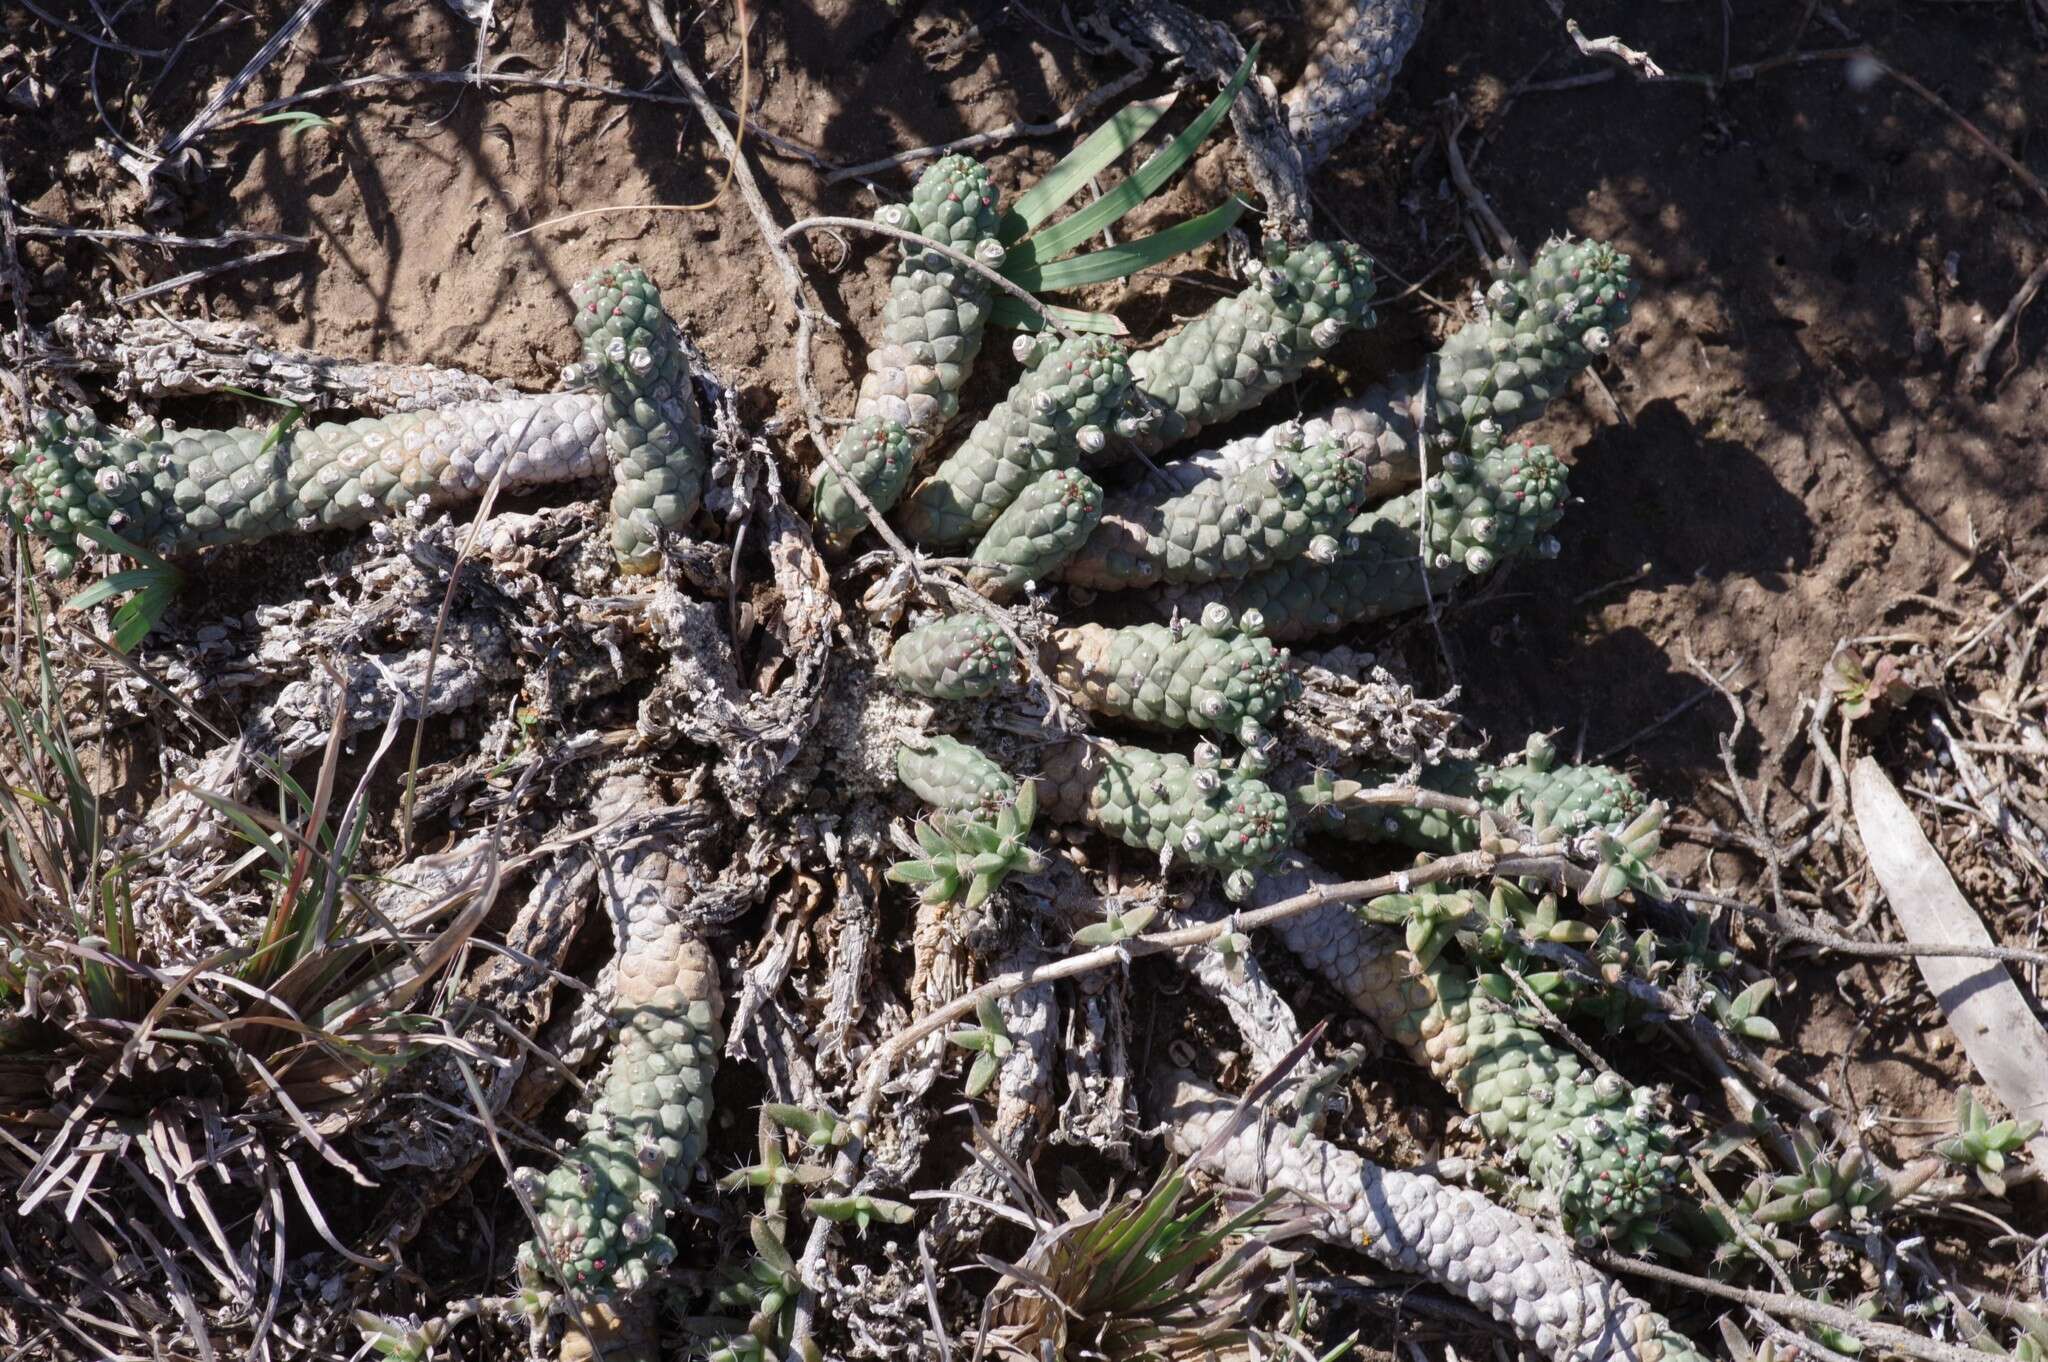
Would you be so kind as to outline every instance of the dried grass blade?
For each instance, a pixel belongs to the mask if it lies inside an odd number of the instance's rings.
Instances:
[[[300,1200],[302,1207],[315,1227],[316,1231],[334,1251],[353,1263],[381,1274],[387,1270],[389,1265],[356,1253],[343,1245],[330,1228],[318,1204],[318,1200],[307,1185],[295,1160],[284,1159],[285,1172]]]
[[[130,1226],[150,1248],[163,1270],[163,1279],[192,1339],[201,1362],[214,1362],[216,1355],[203,1313],[195,1300],[184,1275],[173,1258],[154,1237],[140,1220],[133,1220]]]
[[[186,1223],[187,1217],[180,1211],[174,1211],[159,1189],[159,1184],[153,1172],[147,1172],[131,1158],[123,1157],[121,1163],[124,1170],[151,1200],[191,1254],[232,1298],[242,1292],[243,1286],[225,1267],[213,1261]],[[138,1140],[145,1152],[145,1162],[149,1157],[150,1144],[145,1140]]]

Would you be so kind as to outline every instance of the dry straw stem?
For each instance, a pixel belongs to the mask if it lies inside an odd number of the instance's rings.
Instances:
[[[270,247],[238,258],[191,270],[155,284],[150,285],[116,296],[114,306],[125,306],[181,288],[227,272],[266,262],[303,249],[300,245],[287,244]]]
[[[1676,889],[1673,896],[1680,900],[1729,909],[1760,921],[1784,939],[1834,953],[1867,958],[1969,958],[2048,966],[2048,951],[1986,943],[1918,941],[1867,941],[1844,937],[1792,921],[1767,908],[1728,896],[1701,891]]]

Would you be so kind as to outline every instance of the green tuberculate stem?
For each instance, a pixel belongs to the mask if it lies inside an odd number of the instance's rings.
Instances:
[[[899,684],[922,695],[945,700],[962,700],[990,695],[1010,682],[1016,667],[1015,646],[994,622],[978,614],[949,615],[902,635],[893,646],[888,661],[891,676]]]
[[[1054,679],[1089,710],[1156,728],[1224,734],[1251,745],[1259,742],[1300,688],[1284,653],[1257,633],[1258,620],[1234,621],[1222,605],[1212,605],[1198,624],[1140,625],[1117,628],[1086,624],[1056,631],[1051,640]]]
[[[1301,376],[1310,363],[1333,348],[1351,330],[1372,325],[1372,261],[1349,243],[1315,243],[1297,248],[1269,238],[1250,286],[1219,302],[1157,346],[1132,356],[1131,366],[1138,388],[1154,407],[1148,417],[1126,425],[1122,432],[1143,451],[1154,452],[1251,408]]]
[[[1409,951],[1398,933],[1365,922],[1346,906],[1329,906],[1283,920],[1274,929],[1286,946],[1450,1089],[1493,1141],[1508,1149],[1533,1182],[1538,1204],[1576,1238],[1640,1246],[1654,1234],[1669,1197],[1678,1160],[1669,1130],[1654,1118],[1650,1094],[1610,1072],[1595,1073],[1575,1054],[1475,988],[1473,975],[1440,952],[1426,963]],[[1253,903],[1276,903],[1342,879],[1296,853],[1259,878]]]
[[[469,403],[344,422],[298,425],[285,421],[268,430],[184,430],[161,424],[124,433],[106,428],[90,413],[46,414],[14,449],[9,505],[31,533],[49,542],[47,566],[60,577],[73,570],[79,531],[96,525],[161,556],[177,557],[202,548],[327,529],[352,529],[390,515],[477,498],[497,479],[506,491],[596,475],[609,464],[615,471],[614,544],[624,570],[651,570],[655,535],[687,525],[700,502],[705,462],[681,346],[650,281],[635,267],[613,266],[599,271],[575,290],[576,327],[596,394],[572,392]]]
[[[668,897],[669,853],[659,844],[641,842],[615,852],[609,880],[618,950],[610,1013],[618,1039],[591,1106],[578,1119],[585,1132],[551,1172],[524,1167],[514,1177],[538,1214],[539,1236],[519,1251],[520,1280],[530,1289],[551,1290],[561,1280],[587,1300],[606,1301],[636,1293],[675,1257],[676,1249],[664,1226],[703,1156],[720,1049],[722,998],[715,961],[705,943],[686,926]]]
[[[1532,735],[1519,762],[1507,764],[1453,760],[1424,770],[1420,782],[1423,789],[1475,799],[1521,822],[1539,822],[1574,836],[1594,828],[1621,829],[1648,807],[1648,800],[1625,773],[1604,765],[1560,763],[1554,744],[1542,735]],[[1446,854],[1477,849],[1481,836],[1477,821],[1457,813],[1421,808],[1346,808],[1342,783],[1328,800],[1316,800],[1317,808],[1304,815],[1304,826],[1354,840],[1398,843],[1423,851]]]
[[[969,543],[986,533],[1035,481],[1046,473],[1075,466],[1084,450],[1102,447],[1108,440],[1105,428],[1123,408],[1130,386],[1129,360],[1121,344],[1101,335],[1086,334],[1052,344],[1033,336],[1020,336],[1017,351],[1029,367],[1007,395],[909,496],[898,515],[904,533],[919,544],[947,549]]]
[[[944,734],[908,740],[898,750],[896,761],[898,779],[924,803],[947,813],[992,812],[1015,799],[1019,784],[991,758],[977,748]]]
[[[980,350],[991,304],[991,286],[979,275],[936,251],[906,244],[882,312],[881,342],[869,351],[851,425],[841,437],[834,455],[878,512],[886,514],[897,505],[919,459],[957,413],[959,395]],[[886,225],[908,231],[994,266],[1005,254],[997,238],[998,200],[986,169],[968,157],[944,156],[922,174],[908,203],[884,206],[877,216]],[[822,529],[836,540],[848,540],[866,526],[866,516],[829,465],[821,463],[812,478],[813,515]]]
[[[1335,436],[1347,439],[1369,468],[1368,502],[1411,488],[1422,476],[1421,432],[1431,431],[1434,467],[1452,450],[1479,456],[1503,444],[1511,432],[1532,420],[1585,368],[1608,350],[1628,318],[1635,291],[1627,257],[1595,242],[1556,240],[1546,245],[1528,270],[1497,278],[1483,314],[1452,331],[1423,368],[1394,376],[1302,419],[1299,427],[1311,441]],[[1230,443],[1206,458],[1217,464],[1245,463],[1272,454],[1276,438],[1292,431],[1284,425]]]
[[[1033,784],[1033,808],[1052,822],[1084,824],[1131,847],[1225,874],[1225,892],[1235,898],[1249,892],[1254,873],[1289,846],[1293,830],[1287,799],[1250,773],[1258,766],[1251,756],[1227,766],[1214,746],[1201,743],[1194,758],[1101,741],[1076,739],[1045,747]],[[904,743],[897,757],[898,778],[925,802],[947,814],[997,810],[1016,798],[1019,784],[981,750],[942,735]]]
[[[591,375],[601,399],[614,480],[612,543],[622,571],[651,573],[659,563],[658,538],[665,532],[679,531],[695,518],[701,503],[708,463],[679,337],[650,278],[636,266],[609,266],[597,271],[574,290],[576,332],[583,341],[584,367]]]
[[[1031,583],[1050,581],[1067,559],[1080,549],[1101,519],[1104,501],[1101,487],[1078,469],[1060,468],[1045,472],[1027,486],[987,531],[973,552],[970,577],[983,592],[1000,598]]]
[[[1533,552],[1547,556],[1558,551],[1550,532],[1563,516],[1567,471],[1546,446],[1509,445],[1476,460],[1458,454],[1423,488],[1357,514],[1317,552],[1304,553],[1238,579],[1162,593],[1159,609],[1191,612],[1217,601],[1234,610],[1257,610],[1269,637],[1289,643],[1419,608],[1509,558]]]
[[[913,470],[917,442],[899,423],[871,415],[853,423],[843,433],[834,452],[853,483],[865,493],[877,511],[885,512],[897,502]],[[812,480],[812,515],[819,528],[835,539],[848,539],[867,526],[866,514],[830,466],[821,463]]]
[[[990,310],[991,286],[980,276],[936,252],[907,246],[893,275],[882,318],[882,342],[870,351],[854,414],[855,421],[871,418],[892,421],[912,433],[918,453],[928,447],[958,411],[958,397],[979,352]],[[886,225],[913,232],[992,266],[1001,264],[1004,252],[997,238],[998,199],[986,168],[966,156],[949,155],[933,163],[921,176],[908,203],[885,206],[877,216]]]
[[[1081,822],[1128,845],[1225,874],[1225,894],[1237,900],[1249,892],[1256,872],[1290,845],[1293,828],[1287,800],[1253,775],[1254,761],[1226,765],[1212,745],[1201,744],[1195,758],[1106,742],[1074,740],[1047,748],[1037,779],[1039,806],[1054,822]]]
[[[1277,440],[1272,458],[1221,467],[1183,463],[1167,465],[1126,494],[1111,498],[1095,531],[1061,570],[1067,584],[1098,590],[1117,590],[1166,584],[1199,584],[1242,578],[1322,547],[1335,554],[1335,536],[1357,513],[1367,489],[1367,469],[1346,443],[1335,439],[1309,442],[1298,427]],[[1230,585],[1216,587],[1216,598],[1233,607]]]

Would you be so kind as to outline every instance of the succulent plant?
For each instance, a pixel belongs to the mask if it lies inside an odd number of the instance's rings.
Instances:
[[[581,1118],[585,1132],[551,1172],[526,1167],[515,1174],[521,1192],[537,1210],[539,1235],[519,1251],[520,1279],[533,1289],[550,1289],[558,1278],[587,1299],[603,1300],[640,1290],[676,1256],[664,1223],[702,1158],[722,1037],[720,1029],[721,997],[716,964],[704,943],[671,915],[661,893],[634,890],[636,865],[621,865],[615,871],[623,883],[615,991],[610,1012],[618,1036],[595,1100]]]
[[[854,413],[856,423],[871,417],[893,422],[912,434],[914,462],[958,412],[958,396],[978,355],[989,316],[992,287],[979,275],[935,251],[906,244],[883,309],[881,343],[870,350]],[[996,194],[986,168],[968,157],[948,154],[922,172],[908,203],[884,206],[877,219],[992,265],[1001,262],[1004,251],[997,237],[999,214]]]
[[[1530,736],[1519,762],[1497,764],[1460,760],[1425,768],[1419,783],[1424,790],[1476,800],[1517,821],[1534,823],[1575,836],[1594,829],[1622,830],[1649,804],[1626,774],[1604,765],[1559,764],[1554,742],[1541,734]],[[1472,850],[1480,845],[1481,830],[1475,819],[1447,811],[1409,807],[1391,809],[1362,807],[1353,802],[1358,792],[1386,781],[1322,780],[1297,792],[1297,800],[1312,811],[1308,825],[1353,840],[1392,841],[1420,850],[1447,854]]]
[[[1034,873],[1043,868],[1043,858],[1027,845],[1036,812],[1036,784],[1026,781],[1019,787],[1015,798],[992,814],[942,811],[916,824],[914,838],[902,847],[912,858],[892,865],[887,876],[892,881],[917,886],[921,899],[932,904],[958,901],[969,911],[982,905],[1011,873]]]
[[[1155,347],[1132,356],[1131,367],[1139,389],[1157,409],[1150,417],[1124,432],[1146,451],[1161,449],[1249,409],[1300,376],[1314,359],[1334,348],[1348,331],[1372,325],[1372,261],[1349,243],[1315,243],[1299,248],[1268,238],[1249,287],[1222,300]]]
[[[1968,1169],[1986,1191],[1998,1196],[2005,1195],[2008,1157],[2021,1148],[2041,1129],[2041,1122],[2033,1120],[2021,1121],[2009,1119],[1996,1122],[1966,1087],[1958,1093],[1957,1104],[1958,1135],[1937,1145],[1936,1152],[1945,1160]]]
[[[1440,446],[1481,457],[1499,447],[1508,433],[1533,418],[1580,371],[1609,348],[1620,327],[1627,323],[1636,289],[1628,256],[1603,242],[1564,239],[1548,242],[1523,274],[1505,273],[1486,292],[1489,314],[1485,324],[1461,328],[1449,337],[1434,360],[1432,429]]]
[[[1259,763],[1245,760],[1227,767],[1212,745],[1202,744],[1194,758],[1104,742],[1077,740],[1050,747],[1039,780],[1041,808],[1056,822],[1082,822],[1129,845],[1197,866],[1224,871],[1226,894],[1240,899],[1251,891],[1255,872],[1290,845],[1292,826],[1286,799],[1250,773]]]
[[[575,325],[598,396],[573,392],[478,402],[305,427],[286,419],[265,430],[175,430],[165,423],[128,433],[108,430],[89,413],[44,414],[27,440],[14,446],[10,505],[30,532],[50,542],[47,564],[56,576],[72,571],[80,532],[105,531],[164,558],[288,533],[354,528],[396,513],[478,497],[497,480],[507,491],[596,475],[610,462],[615,474],[613,542],[623,570],[651,571],[656,535],[688,525],[700,503],[706,464],[681,344],[647,275],[631,266],[607,266],[575,289]]]
[[[1574,1239],[1642,1246],[1655,1235],[1679,1165],[1670,1130],[1656,1119],[1650,1094],[1609,1072],[1595,1073],[1576,1053],[1551,1040],[1443,951],[1444,925],[1492,918],[1487,901],[1471,891],[1424,888],[1372,901],[1373,918],[1409,924],[1399,937],[1343,907],[1319,908],[1274,924],[1282,942],[1456,1094],[1490,1139],[1506,1147],[1527,1171],[1541,1209],[1559,1219]],[[1338,879],[1297,855],[1262,876],[1255,902],[1277,902]]]
[[[1083,452],[1106,443],[1105,428],[1123,407],[1131,382],[1128,356],[1120,344],[1104,336],[1084,334],[1054,345],[1031,335],[1018,338],[1018,355],[1029,367],[1007,396],[911,494],[898,513],[903,530],[913,541],[936,548],[954,548],[982,537],[1027,488],[1047,472],[1076,466]]]
[[[898,751],[895,764],[899,780],[926,804],[947,813],[995,812],[1020,796],[1019,783],[1006,774],[999,765],[976,748],[943,734],[905,741]]]
[[[1050,746],[1035,784],[1035,806],[1054,822],[1084,823],[1135,848],[1161,853],[1163,859],[1226,872],[1226,891],[1237,897],[1249,892],[1253,872],[1289,845],[1292,828],[1285,799],[1249,773],[1259,762],[1249,757],[1227,767],[1214,747],[1203,743],[1194,758],[1079,738]],[[956,740],[941,736],[904,744],[897,755],[898,778],[927,803],[945,812],[995,810],[1018,796],[1018,786],[986,754]]]
[[[616,488],[612,501],[614,550],[623,571],[652,572],[658,561],[657,541],[662,532],[680,530],[697,516],[709,463],[698,427],[689,371],[678,334],[650,278],[636,266],[611,266],[597,271],[574,291],[576,332],[583,341],[584,366],[600,393]]]
[[[835,456],[878,511],[885,512],[896,504],[913,471],[917,441],[902,425],[885,418],[870,416],[854,422],[841,436]],[[865,513],[829,466],[822,463],[813,480],[812,515],[821,530],[837,538],[846,538],[866,526]]]
[[[1030,482],[991,526],[973,550],[971,576],[979,588],[997,597],[1034,582],[1050,582],[1071,554],[1076,553],[1093,532],[1103,513],[1103,489],[1078,469],[1056,467]]]
[[[1300,688],[1283,652],[1257,634],[1258,620],[1233,621],[1222,605],[1212,605],[1196,625],[1076,626],[1053,634],[1054,679],[1091,711],[1162,729],[1187,729],[1227,735],[1247,744],[1257,744]]]
[[[1805,1225],[1818,1232],[1846,1225],[1859,1226],[1880,1215],[1924,1182],[1935,1170],[1930,1164],[1897,1177],[1882,1174],[1859,1145],[1832,1151],[1818,1130],[1808,1123],[1787,1132],[1796,1167],[1788,1173],[1758,1178],[1746,1191],[1736,1208],[1763,1225]]]
[[[1305,170],[1314,170],[1380,105],[1421,29],[1425,6],[1424,0],[1352,0],[1327,27],[1313,49],[1299,81],[1286,95],[1285,108],[1289,131],[1300,146]]]
[[[1257,609],[1265,619],[1267,633],[1277,641],[1296,641],[1419,608],[1513,556],[1557,551],[1549,532],[1563,516],[1565,469],[1546,446],[1511,445],[1435,475],[1432,484],[1359,513],[1304,552],[1238,578],[1165,594],[1161,604],[1196,610],[1216,599],[1235,609]]]
[[[1316,550],[1316,541],[1338,533],[1359,509],[1367,486],[1364,466],[1338,438],[1311,442],[1297,432],[1278,438],[1270,461],[1216,467],[1190,462],[1169,465],[1128,494],[1110,497],[1099,526],[1063,567],[1062,577],[1069,585],[1105,590],[1237,579]],[[1230,605],[1235,581],[1216,586],[1214,594]]]
[[[987,696],[1008,683],[1016,665],[1016,650],[1011,641],[994,621],[979,614],[948,615],[902,635],[891,648],[888,664],[892,678],[901,686],[935,699],[958,700]]]

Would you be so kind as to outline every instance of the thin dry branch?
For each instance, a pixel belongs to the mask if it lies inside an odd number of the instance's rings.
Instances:
[[[293,253],[302,247],[295,245],[279,245],[244,256],[186,272],[157,283],[119,295],[114,301],[116,306],[125,306],[202,281],[211,277],[265,262]]]
[[[1744,1305],[1774,1317],[1829,1327],[1847,1334],[1881,1350],[1930,1362],[1982,1362],[1985,1354],[1972,1349],[1927,1338],[1896,1325],[1864,1318],[1840,1307],[1796,1296],[1744,1288],[1597,1249],[1585,1251],[1589,1260],[1610,1271],[1631,1274]]]
[[[1985,381],[1994,352],[2048,282],[2048,254],[2044,256],[2029,274],[2001,314],[1987,331],[1963,369],[1964,384],[1975,385]]]

